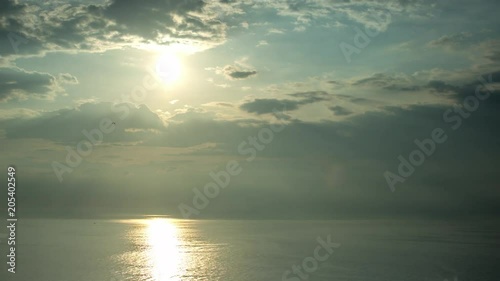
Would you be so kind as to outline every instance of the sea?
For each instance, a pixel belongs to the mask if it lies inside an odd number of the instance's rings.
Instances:
[[[500,281],[500,229],[498,220],[410,220],[394,219],[298,221],[294,220],[183,220],[161,217],[141,217],[137,218],[102,219],[18,219],[16,231],[15,273],[7,272],[9,248],[4,229],[0,244],[0,252],[4,261],[1,267],[0,280],[47,281],[162,281],[172,280],[193,281],[207,280],[242,281],[299,281],[303,280],[374,281],[463,281],[467,280]]]

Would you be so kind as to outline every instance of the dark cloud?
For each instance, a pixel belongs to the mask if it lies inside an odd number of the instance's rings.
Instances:
[[[295,100],[289,100],[267,99],[255,99],[255,100],[245,103],[239,107],[243,110],[250,113],[263,114],[273,113],[275,111],[281,112],[284,109],[290,111],[298,109],[302,102]]]
[[[351,117],[347,121],[311,123],[291,120],[282,132],[278,133],[253,162],[244,162],[244,171],[212,206],[204,210],[202,216],[224,217],[228,214],[238,217],[330,217],[341,214],[354,215],[358,214],[435,216],[444,215],[497,214],[500,195],[497,187],[499,178],[497,169],[500,150],[497,144],[500,132],[496,129],[500,120],[499,105],[487,101],[454,132],[443,119],[442,114],[449,107],[437,106],[386,107],[384,112],[371,112]],[[47,203],[40,198],[52,198],[54,193],[72,187],[76,192],[66,192],[64,198],[55,199],[54,203],[74,202],[79,207],[116,207],[127,202],[127,198],[136,192],[142,178],[157,178],[140,191],[140,195],[147,204],[136,201],[134,207],[139,208],[155,206],[176,214],[178,202],[190,202],[192,195],[191,188],[183,188],[185,184],[202,187],[209,179],[205,168],[200,175],[194,169],[196,162],[189,164],[189,172],[182,175],[183,164],[171,162],[168,154],[163,162],[127,166],[118,170],[100,163],[84,163],[75,173],[82,173],[79,177],[68,176],[63,185],[55,183],[47,176],[32,178],[26,175],[23,196],[32,209]],[[239,144],[270,125],[264,122],[252,127],[236,125],[238,121],[195,119],[167,127],[157,139],[149,139],[144,145],[185,147],[209,142],[224,143],[216,148],[231,159],[239,159],[243,156],[236,149]],[[436,147],[436,152],[426,160],[406,182],[397,186],[397,192],[391,193],[383,176],[384,171],[397,169],[399,155],[406,157],[417,148],[413,140],[428,138],[436,127],[444,128],[449,139]],[[121,178],[125,171],[140,173],[143,177]],[[157,169],[171,171],[164,178],[155,174]],[[77,199],[86,198],[101,198],[97,201],[82,202]],[[178,181],[173,177],[180,174],[184,181]],[[116,192],[124,197],[110,196]],[[193,177],[200,180],[186,182]],[[227,159],[219,161],[223,166]]]
[[[49,98],[55,95],[58,87],[57,85],[56,78],[49,74],[37,72],[28,72],[18,68],[0,68],[0,101],[4,101],[13,98],[37,97],[38,98]]]
[[[223,74],[229,79],[233,80],[234,79],[245,79],[256,75],[258,71],[252,70],[246,70],[236,66],[227,65],[220,71],[219,72]]]
[[[431,81],[430,80],[426,86],[426,87],[439,93],[452,92],[456,93],[459,89],[461,87],[451,85],[443,81],[435,80]]]
[[[353,112],[343,107],[339,106],[333,106],[329,108],[334,114],[340,116],[344,116],[352,114]]]
[[[233,78],[236,79],[244,79],[257,74],[257,72],[255,71],[235,71],[233,72],[229,72],[228,75]]]
[[[455,93],[454,98],[458,103],[462,103],[464,99],[470,96],[474,96],[478,93],[483,95],[487,92],[490,92],[487,99],[481,102],[483,103],[500,105],[500,90],[498,87],[494,87],[493,84],[497,84],[500,83],[500,71],[495,71],[497,72],[483,74],[479,78],[472,82],[459,86],[455,87]]]
[[[500,40],[492,40],[485,42],[481,45],[480,50],[482,53],[483,57],[494,63],[499,63],[500,61]],[[499,64],[494,66],[499,67]]]
[[[409,75],[402,73],[393,74],[391,73],[377,73],[367,77],[363,77],[353,81],[351,85],[356,87],[360,87],[362,91],[371,91],[378,90],[377,93],[411,93],[415,92],[415,94],[428,93],[447,99],[453,100],[462,98],[465,93],[474,93],[476,87],[482,83],[475,77],[476,73],[471,70],[471,74],[464,74],[462,80],[453,82],[441,80],[426,80],[419,77],[419,75]],[[366,98],[353,96],[336,94],[335,97],[341,100],[346,100],[350,102],[364,105],[383,106],[384,102]],[[493,82],[498,81],[499,73],[493,72]],[[489,77],[489,73],[484,73],[483,77]],[[435,76],[430,74],[430,77]]]
[[[491,92],[492,96],[485,102],[490,102],[497,99],[497,95],[500,91],[499,89],[495,89],[492,84],[500,82],[500,70],[492,73],[486,73],[480,76],[482,80],[480,80],[477,78],[473,81],[459,85],[453,85],[448,83],[444,81],[436,80],[429,81],[426,86],[421,88],[431,89],[430,90],[440,94],[452,94],[447,96],[452,98],[459,102],[466,97],[469,96],[475,95],[477,91],[483,92],[487,90]]]
[[[124,0],[115,0],[102,9],[102,14],[107,18],[119,25],[123,27],[122,32],[136,35],[154,41],[159,41],[163,35],[176,35],[180,37],[188,36],[188,32],[193,37],[199,39],[204,38],[200,33],[211,30],[210,24],[216,24],[216,22],[205,22],[202,17],[195,16],[196,13],[202,13],[207,2],[199,0],[175,1],[171,0],[167,1],[161,0],[144,1]],[[176,17],[179,17],[177,21]]]
[[[352,85],[357,86],[365,86],[378,88],[393,91],[415,91],[420,89],[419,85],[415,85],[414,81],[412,81],[410,77],[406,76],[397,76],[385,73],[377,73],[369,77],[360,79],[353,82]]]
[[[332,97],[327,92],[321,91],[312,91],[308,92],[302,92],[290,94],[288,95],[296,98],[300,98],[301,103],[304,104],[312,103],[317,102],[329,100]]]
[[[294,100],[288,99],[256,99],[252,101],[244,103],[240,108],[250,113],[263,114],[273,113],[274,110],[280,112],[284,110],[287,111],[292,111],[298,109],[302,105],[329,100],[331,96],[327,93],[323,91],[311,91],[309,92],[302,92],[289,94],[290,97],[299,98]]]
[[[58,5],[50,2],[43,6],[33,2],[21,5],[10,0],[4,1],[0,9],[0,56],[31,54],[54,50],[79,50],[96,51],[117,48],[126,44],[132,44],[140,42],[150,42],[160,44],[168,44],[185,40],[190,40],[202,43],[213,44],[222,42],[225,37],[225,25],[213,18],[205,8],[209,5],[206,1],[198,0],[179,1],[169,0],[155,0],[143,2],[127,0],[114,0],[101,5],[68,4]],[[12,33],[16,36],[16,49],[12,45]]]
[[[431,215],[498,214],[499,192],[498,160],[500,156],[498,124],[500,120],[500,92],[494,91],[488,99],[480,102],[479,108],[463,121],[461,127],[455,131],[443,118],[443,112],[454,107],[421,105],[404,107],[386,107],[379,111],[347,116],[344,121],[305,122],[288,118],[285,130],[274,135],[272,142],[259,152],[255,162],[245,163],[244,171],[219,200],[204,211],[202,216],[223,217],[229,213],[239,217],[293,216],[330,217],[340,214],[394,214]],[[37,114],[28,119],[12,119],[0,122],[0,129],[5,131],[5,141],[50,140],[57,145],[77,142],[86,139],[81,130],[97,128],[102,117],[117,120],[116,131],[103,137],[107,145],[128,143],[133,150],[147,148],[155,152],[162,148],[183,149],[212,144],[202,149],[183,153],[181,161],[196,156],[198,160],[191,164],[170,163],[173,154],[162,155],[166,161],[152,161],[147,164],[128,164],[124,159],[116,159],[124,168],[117,169],[92,154],[92,162],[83,164],[60,185],[50,169],[50,161],[65,158],[64,148],[58,152],[43,152],[48,175],[33,174],[25,178],[24,200],[33,208],[46,204],[44,199],[69,187],[92,187],[68,193],[52,202],[63,205],[70,201],[76,207],[116,207],[127,202],[125,198],[133,195],[142,178],[155,178],[140,195],[147,204],[134,203],[136,208],[173,206],[169,211],[175,213],[178,202],[188,202],[192,197],[191,189],[184,186],[203,186],[208,179],[205,164],[201,176],[195,168],[200,159],[227,157],[220,161],[223,166],[228,159],[239,159],[243,157],[237,148],[241,143],[270,125],[266,122],[255,120],[219,120],[201,110],[189,109],[169,119],[171,123],[165,128],[161,116],[145,106],[135,107],[120,103],[119,108],[129,108],[130,113],[126,119],[120,120],[120,114],[113,111],[111,103],[88,103],[75,108]],[[399,154],[407,157],[417,147],[413,141],[429,138],[434,128],[443,128],[449,138],[446,142],[437,146],[434,154],[426,159],[404,183],[397,185],[396,193],[391,193],[383,176],[384,171],[396,172]],[[329,97],[367,104],[370,100],[344,95],[333,95],[320,91],[289,93],[289,99],[257,99],[240,105],[242,110],[258,114],[272,113],[272,110],[295,110],[306,104],[331,101]],[[457,103],[462,103],[467,96],[474,95],[480,80],[463,85],[452,85],[436,79],[421,87],[441,93],[452,93]],[[338,105],[329,107],[336,115],[348,115],[348,109]],[[487,82],[499,82],[500,72],[484,75]],[[15,163],[27,165],[22,154],[19,159],[7,158]],[[243,199],[251,202],[235,207],[235,203]],[[123,177],[129,171],[143,176]],[[99,201],[81,201],[81,198],[100,198]],[[123,198],[112,197],[117,191]]]
[[[6,15],[6,14],[10,15],[14,15],[20,12],[24,9],[26,5],[16,3],[15,1],[2,1],[0,4],[0,15]]]
[[[342,85],[342,83],[337,81],[331,80],[327,81],[328,84],[337,85]]]
[[[410,76],[402,74],[398,75],[393,75],[385,73],[378,73],[366,78],[362,78],[352,82],[352,86],[358,86],[397,92],[410,92],[426,90],[440,94],[451,94],[457,97],[463,96],[464,92],[473,93],[476,87],[484,82],[479,81],[472,71],[469,77],[464,77],[463,81],[452,83],[440,80],[431,80],[426,82],[422,81],[418,81]],[[477,68],[492,69],[496,70],[492,72],[486,72],[481,75],[485,80],[489,79],[490,75],[492,80],[487,82],[494,83],[500,81],[500,71],[498,71],[500,65],[491,64],[488,68],[482,65]],[[495,56],[492,53],[484,54],[485,59],[488,56]],[[354,102],[353,97],[346,97]]]
[[[350,101],[357,104],[364,104],[371,105],[380,104],[381,102],[365,98],[360,98],[352,97],[351,96]]]
[[[337,94],[333,94],[332,96],[337,99],[342,100],[344,100],[357,104],[372,105],[381,104],[381,102],[370,99],[353,96],[349,95]]]

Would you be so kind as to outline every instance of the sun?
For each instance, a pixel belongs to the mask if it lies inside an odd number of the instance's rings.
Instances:
[[[177,81],[181,78],[182,70],[182,66],[181,61],[178,56],[174,53],[169,52],[161,54],[157,60],[156,65],[156,73],[166,84],[171,84]]]

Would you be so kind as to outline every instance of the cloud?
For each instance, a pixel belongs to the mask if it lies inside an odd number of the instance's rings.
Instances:
[[[372,87],[377,88],[388,90],[399,91],[416,91],[420,89],[418,82],[415,78],[409,75],[402,73],[397,74],[381,73],[376,73],[372,75],[372,76],[356,80],[351,83],[354,86]]]
[[[460,88],[461,87],[451,85],[443,81],[435,80],[431,80],[433,81],[429,81],[426,87],[439,93],[443,93],[448,92],[456,93]]]
[[[487,40],[489,41],[482,42],[479,47],[479,51],[480,51],[483,58],[487,59],[489,63],[495,63],[494,67],[496,67],[500,68],[500,40]]]
[[[380,30],[385,30],[390,22],[386,14],[405,12],[419,14],[424,9],[433,9],[432,5],[426,5],[420,1],[392,1],[388,3],[380,1],[324,1],[320,0],[308,1],[303,0],[295,1],[288,0],[266,1],[251,4],[247,1],[213,1],[191,0],[186,1],[166,0],[152,0],[145,2],[129,0],[117,0],[107,1],[101,4],[88,4],[80,2],[74,2],[62,4],[50,1],[43,4],[32,1],[21,4],[13,0],[2,1],[0,17],[0,55],[5,57],[19,55],[38,54],[49,51],[82,51],[93,52],[125,47],[138,47],[142,44],[155,44],[159,45],[180,44],[197,45],[201,50],[224,43],[226,39],[227,24],[222,21],[223,16],[245,14],[244,7],[255,9],[274,9],[279,16],[295,18],[296,31],[301,31],[315,20],[321,20],[324,26],[326,20],[334,19],[331,26],[354,22]],[[281,28],[268,29],[268,34],[282,34],[286,31]],[[246,21],[240,24],[244,28],[250,27]],[[338,23],[341,18],[345,23]],[[14,38],[8,34],[16,34]]]
[[[272,113],[275,111],[281,112],[282,111],[292,111],[298,109],[302,105],[329,100],[331,96],[327,93],[322,91],[313,91],[309,92],[300,92],[287,95],[298,99],[293,100],[289,99],[257,99],[244,103],[239,108],[250,113],[255,113],[259,115]]]
[[[213,67],[205,68],[206,70],[213,71],[217,74],[225,76],[226,79],[231,80],[238,80],[245,79],[256,76],[257,72],[248,62],[248,57],[244,57],[238,60],[237,60],[231,65],[227,65],[223,67]],[[219,85],[215,83],[212,78],[209,78],[208,81],[219,87],[226,88],[230,86],[226,84],[221,84]]]
[[[333,106],[329,108],[335,115],[340,116],[344,116],[352,114],[353,112],[343,107],[339,106]]]
[[[298,32],[302,32],[306,30],[307,28],[304,26],[296,26],[294,29],[294,31]]]
[[[256,47],[260,47],[269,45],[269,44],[266,40],[263,40],[259,41],[259,42],[256,46]]]
[[[272,28],[270,29],[269,29],[267,34],[284,34],[285,32],[285,31],[281,29]]]
[[[462,32],[451,35],[446,35],[439,38],[428,43],[428,46],[433,47],[441,47],[449,49],[455,49],[463,47],[466,42],[468,42],[469,38],[473,35],[471,33],[467,32]]]
[[[0,69],[0,102],[15,98],[20,99],[25,99],[29,97],[33,97],[45,99],[51,99],[61,90],[58,85],[57,80],[55,77],[47,73],[35,72],[31,72],[18,68],[8,68],[4,67]],[[64,75],[63,75],[63,77],[69,77]]]
[[[468,85],[477,85],[476,77],[467,77],[474,80],[468,80],[463,79],[460,84],[450,81],[440,80],[434,79],[437,77],[425,76],[420,77],[420,74],[409,75],[402,73],[376,73],[371,76],[357,79],[351,82],[352,86],[364,87],[374,89],[380,89],[388,91],[405,92],[430,91],[436,93],[445,93],[458,94],[462,89]],[[427,81],[424,79],[431,79]]]
[[[87,138],[82,133],[83,130],[91,131],[100,127],[101,120],[108,118],[116,123],[116,128],[114,132],[104,136],[104,142],[132,142],[147,139],[148,135],[154,130],[161,130],[165,128],[163,121],[145,105],[141,105],[137,107],[131,104],[120,104],[114,105],[109,102],[102,102],[100,103],[85,103],[73,108],[65,109],[49,112],[41,113],[33,118],[18,120],[11,119],[5,126],[6,137],[10,139],[30,138],[51,140],[52,141],[68,143],[76,143]],[[126,129],[134,129],[144,134],[126,134]],[[121,120],[121,114],[126,109],[129,113],[126,119]]]
[[[0,15],[14,15],[20,13],[24,9],[26,5],[22,4],[19,4],[14,1],[2,1],[0,4]]]
[[[78,79],[74,76],[70,74],[66,73],[61,73],[63,74],[59,74],[58,79],[61,84],[77,84],[79,83]]]
[[[216,105],[226,107],[233,107],[233,104],[224,102],[219,102],[217,103],[216,104]]]
[[[391,22],[393,16],[404,12],[410,16],[417,17],[428,16],[436,10],[435,4],[424,1],[401,1],[397,0],[389,1],[372,1],[368,0],[352,1],[331,1],[315,0],[311,1],[301,0],[277,0],[263,2],[262,6],[275,9],[278,15],[285,17],[290,17],[295,19],[296,26],[295,31],[303,31],[307,25],[314,21],[322,21],[324,26],[339,27],[354,23],[361,24],[366,27],[381,31],[385,31]]]
[[[321,101],[325,101],[330,99],[331,95],[324,91],[309,91],[307,92],[301,92],[289,94],[289,96],[296,97],[294,98],[298,98],[302,99],[300,100],[301,104],[305,104],[317,102]]]
[[[43,5],[32,2],[20,4],[12,0],[2,2],[0,17],[0,55],[7,56],[29,54],[36,54],[47,51],[67,50],[100,51],[127,46],[136,46],[140,43],[165,44],[178,43],[195,43],[206,48],[221,43],[225,40],[226,25],[216,19],[215,7],[227,6],[227,13],[231,13],[231,7],[223,3],[197,0],[182,1],[168,0],[154,0],[143,2],[128,0],[115,0],[100,4],[84,4],[74,3],[60,4],[48,2]],[[14,38],[18,48],[13,48],[12,40],[8,34],[15,34],[20,38],[24,38],[22,42]]]
[[[192,198],[192,187],[201,187],[211,178],[207,175],[235,159],[244,163],[244,171],[220,199],[202,213],[207,216],[275,216],[331,217],[337,214],[392,214],[397,213],[427,214],[498,213],[499,193],[498,178],[500,103],[499,43],[493,39],[464,50],[464,58],[478,65],[464,69],[448,69],[463,66],[461,61],[417,73],[379,73],[347,79],[352,70],[338,69],[322,76],[309,77],[326,70],[321,66],[297,68],[301,73],[272,76],[262,80],[286,81],[272,92],[259,83],[252,85],[252,99],[238,102],[233,95],[207,103],[198,108],[186,106],[167,112],[164,107],[154,111],[143,105],[101,103],[88,97],[95,94],[105,100],[106,93],[91,92],[65,102],[76,107],[52,111],[36,110],[32,102],[20,104],[24,108],[0,109],[1,165],[15,164],[22,167],[25,175],[21,201],[31,208],[48,207],[131,207],[126,199],[138,195],[132,206],[143,211],[152,204],[164,211],[176,213],[177,204]],[[238,11],[223,11],[212,19],[210,5],[236,5],[239,1],[151,1],[147,2],[111,1],[99,5],[79,4],[38,4],[34,1],[5,1],[0,4],[0,44],[0,52],[19,55],[34,54],[48,50],[75,50],[96,51],[142,43],[167,44],[188,40],[210,45],[224,40],[225,14]],[[253,23],[247,27],[266,33],[271,26],[289,29],[340,21],[353,25],[375,26],[379,29],[387,28],[388,22],[377,23],[370,15],[388,10],[397,13],[432,1],[369,1],[277,0],[273,1],[245,1],[249,7],[274,7],[280,16],[292,18],[293,25],[283,25],[284,18],[278,18],[279,24],[259,27]],[[59,92],[62,85],[79,83],[72,74],[30,72],[15,68],[4,68],[0,73],[0,99],[9,100],[20,96],[47,98]],[[115,132],[105,135],[104,141],[62,185],[54,184],[50,161],[63,161],[66,154],[64,147],[86,138],[81,131],[97,128],[102,118],[109,118],[117,122]],[[390,194],[382,172],[397,169],[399,155],[406,157],[416,148],[415,139],[431,138],[430,132],[437,127],[443,127],[450,137],[447,143],[438,145],[434,154],[394,193]],[[491,73],[496,91],[464,120],[459,130],[453,131],[443,119],[443,113],[476,91],[478,75]],[[275,134],[265,149],[258,151],[254,162],[247,163],[238,146],[268,128],[273,109],[291,111],[285,130]],[[262,74],[261,70],[242,62],[226,61],[213,70],[231,80],[251,78]],[[470,38],[449,38],[433,43],[437,46],[465,46]],[[410,53],[401,64],[386,68],[414,71],[419,65],[404,68],[413,58]],[[171,109],[177,98],[183,95],[160,96],[164,105]],[[401,28],[411,25],[416,14],[408,13],[404,17]],[[234,21],[235,26],[257,14],[263,15],[258,11]],[[232,90],[250,89],[246,83],[234,83]],[[449,103],[437,103],[435,97],[449,96]],[[12,30],[20,33],[26,41],[9,34]],[[130,112],[126,120],[119,119],[123,110]],[[360,72],[373,67],[367,60]],[[29,65],[46,62],[21,60]],[[300,75],[306,78],[302,81],[293,80]],[[396,38],[402,31],[395,27]],[[437,24],[450,20],[442,17]],[[21,40],[14,46],[11,39]]]
[[[222,74],[228,79],[231,80],[236,80],[249,78],[253,76],[257,75],[257,71],[253,70],[244,69],[239,66],[227,65],[222,68],[217,68],[215,73]]]
[[[258,152],[255,161],[247,163],[233,188],[227,191],[214,206],[205,210],[202,215],[222,217],[230,213],[238,217],[267,217],[272,216],[330,218],[341,213],[349,215],[370,214],[393,215],[395,209],[400,214],[427,215],[498,214],[499,199],[497,161],[500,156],[500,149],[496,143],[500,133],[496,128],[500,121],[499,104],[485,102],[457,131],[450,131],[450,124],[443,122],[442,114],[449,107],[433,106],[387,107],[384,112],[369,112],[337,122],[305,122],[290,119],[285,130],[275,135],[271,143]],[[70,186],[85,193],[89,198],[100,198],[89,206],[84,202],[76,200],[82,193],[66,192],[64,198],[58,197],[50,203],[58,206],[74,200],[76,207],[114,207],[121,204],[126,204],[126,200],[111,195],[118,191],[125,198],[138,192],[136,188],[145,178],[156,179],[139,192],[148,204],[134,203],[138,209],[172,206],[168,211],[175,214],[178,203],[192,197],[192,190],[184,186],[203,186],[209,179],[208,172],[215,171],[229,160],[240,159],[244,162],[237,150],[239,144],[268,126],[268,122],[218,120],[198,118],[172,125],[153,133],[133,129],[119,137],[150,134],[145,142],[132,147],[111,145],[98,148],[79,168],[65,178],[65,184],[54,184],[54,176],[47,159],[64,161],[65,149],[56,144],[29,142],[22,138],[8,139],[0,148],[2,155],[25,169],[24,185],[25,189],[23,202],[36,209],[46,203],[42,198],[52,198],[55,191],[64,190]],[[428,138],[435,127],[442,127],[448,134],[449,141],[436,147],[436,153],[427,159],[396,193],[390,193],[383,175],[384,171],[397,169],[399,154],[405,157],[416,148],[414,140]],[[32,171],[28,162],[43,161],[49,176]],[[122,178],[124,171],[131,171],[143,177]],[[234,206],[242,198],[252,198],[249,204]],[[21,150],[33,157],[26,160]],[[255,126],[240,126],[241,121]],[[301,209],[290,213],[294,206]],[[165,198],[157,201],[152,198]]]
[[[300,103],[299,101],[291,100],[266,99],[256,99],[254,100],[243,104],[239,107],[243,110],[250,113],[263,114],[273,113],[275,111],[280,111],[283,109],[290,110],[294,110],[298,109]]]
[[[4,120],[17,119],[27,119],[36,117],[40,115],[40,113],[41,112],[30,109],[24,108],[16,108],[12,109],[0,109],[0,121]]]

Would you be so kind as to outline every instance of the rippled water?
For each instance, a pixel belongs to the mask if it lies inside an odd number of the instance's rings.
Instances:
[[[489,222],[385,221],[381,220],[365,221],[191,221],[156,218],[122,220],[67,220],[27,219],[18,221],[18,262],[16,275],[7,274],[5,264],[0,275],[0,280],[47,281],[107,281],[220,280],[239,281],[282,280],[283,273],[296,265],[301,265],[304,259],[311,256],[318,245],[317,238],[331,236],[332,241],[341,244],[326,261],[320,263],[314,271],[308,274],[308,280],[422,280],[477,280],[481,281],[500,280],[500,274],[496,268],[500,257],[498,252],[500,241],[498,222]],[[8,250],[4,241],[0,246],[2,256]],[[289,281],[302,280],[296,275],[289,275]]]

